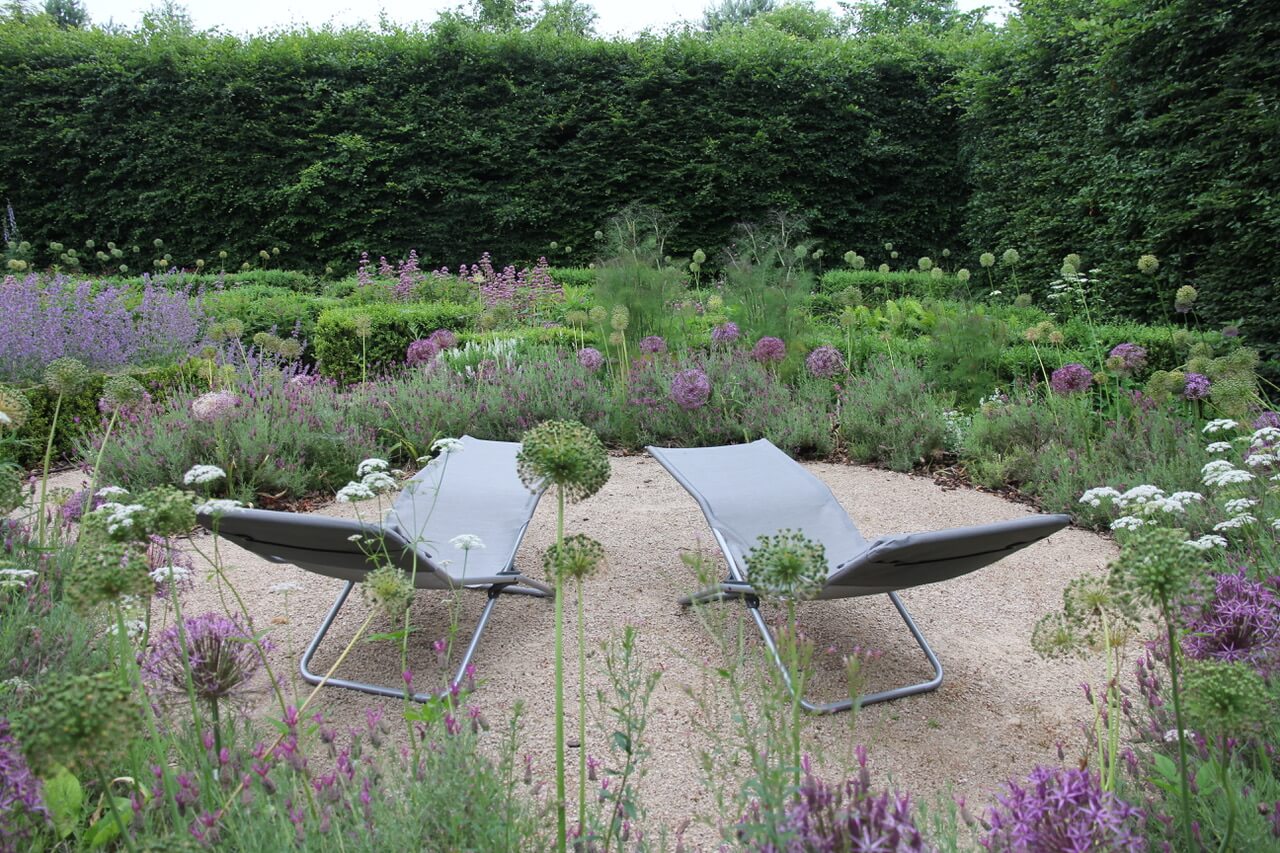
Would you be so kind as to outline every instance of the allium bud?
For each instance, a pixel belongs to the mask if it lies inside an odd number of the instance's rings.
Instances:
[[[1144,254],[1138,259],[1137,266],[1140,272],[1147,274],[1154,274],[1157,270],[1159,266],[1159,260],[1155,255],[1149,254]]]
[[[881,274],[890,272],[890,268],[887,263],[883,263],[879,265],[878,270]]]
[[[15,389],[0,386],[0,429],[19,430],[26,422],[30,413],[30,406],[25,396]]]
[[[144,401],[147,396],[145,389],[137,380],[130,376],[124,375],[111,376],[104,384],[102,396],[99,402],[100,410],[107,412],[116,412],[129,409]]]
[[[691,259],[696,263],[700,265],[706,263],[706,254],[701,248],[694,251]]]
[[[828,566],[823,546],[808,539],[801,533],[790,530],[782,530],[772,536],[760,536],[755,547],[745,555],[749,578],[753,585],[767,596],[791,599],[805,599],[815,597],[827,580]]]
[[[527,488],[535,491],[550,485],[560,487],[571,501],[582,500],[598,492],[610,478],[610,468],[607,454],[598,436],[593,430],[578,422],[552,420],[545,422],[526,432],[521,439],[522,448],[517,457],[517,473]]]
[[[927,272],[934,268],[932,259],[926,256],[919,259],[917,263],[919,269],[924,272]]]
[[[982,267],[987,268],[994,266],[996,260],[994,254],[989,252],[985,252],[980,255],[979,262]]]
[[[971,275],[969,270],[966,268],[960,268],[956,273],[956,277],[963,283],[967,283],[970,279]]]
[[[53,360],[46,368],[43,379],[45,385],[56,394],[69,396],[75,394],[88,382],[90,373],[83,363],[76,359],[68,357]]]
[[[1020,257],[1018,252],[1015,249],[1011,248],[1006,250],[1002,255],[1002,259],[1003,263],[1011,265],[1018,263]]]

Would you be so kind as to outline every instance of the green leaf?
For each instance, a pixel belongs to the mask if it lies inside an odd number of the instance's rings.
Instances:
[[[44,781],[43,792],[45,804],[48,809],[59,839],[65,839],[74,832],[80,821],[83,804],[83,790],[77,778],[64,767],[59,767],[54,775]]]
[[[624,732],[620,731],[615,731],[612,738],[617,748],[626,754],[630,755],[632,744],[630,737]]]
[[[107,808],[98,820],[94,822],[84,836],[84,842],[89,849],[97,849],[105,846],[120,836],[120,826],[111,810]],[[127,798],[113,797],[116,809],[122,821],[127,825],[133,821],[133,813],[131,803]]]

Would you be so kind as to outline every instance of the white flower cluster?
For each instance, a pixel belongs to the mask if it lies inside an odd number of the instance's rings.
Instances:
[[[1116,509],[1151,515],[1161,512],[1170,514],[1184,512],[1189,504],[1202,501],[1204,496],[1196,492],[1182,491],[1167,495],[1158,487],[1146,484],[1133,487],[1123,494],[1110,487],[1101,487],[1090,489],[1081,496],[1079,502],[1099,508],[1104,500],[1110,500]]]
[[[362,482],[352,481],[347,484],[336,492],[336,501],[342,503],[352,503],[361,501],[371,499],[375,496],[373,491],[364,485]]]
[[[483,549],[486,547],[482,540],[479,536],[472,534],[461,534],[451,539],[450,543],[454,548],[464,551],[469,551],[475,549]]]
[[[1235,420],[1229,419],[1215,419],[1206,424],[1202,431],[1203,434],[1209,435],[1236,429],[1239,425]]]
[[[1083,504],[1087,504],[1095,508],[1100,507],[1103,500],[1108,499],[1113,500],[1120,497],[1120,492],[1113,488],[1104,486],[1089,489],[1081,495],[1079,502]]]
[[[118,486],[107,486],[100,489],[95,493],[95,497],[106,498],[117,497],[129,494],[128,489]]]
[[[28,569],[5,568],[0,570],[0,589],[13,588],[20,589],[25,588],[28,582],[37,575],[36,571]]]
[[[1272,519],[1271,525],[1274,530],[1280,531],[1280,518]]]
[[[1238,469],[1230,462],[1226,460],[1213,460],[1203,466],[1202,471],[1202,482],[1207,486],[1223,486],[1248,482],[1255,479],[1252,473]]]
[[[1250,447],[1257,449],[1262,449],[1280,443],[1280,428],[1272,427],[1263,427],[1254,432],[1250,440]]]
[[[1259,501],[1251,498],[1238,498],[1226,502],[1224,508],[1227,513],[1234,514],[1239,514],[1258,505]]]
[[[1274,464],[1278,461],[1280,461],[1280,457],[1273,453],[1272,452],[1251,452],[1245,459],[1245,463],[1250,467],[1256,468]]]
[[[1234,451],[1231,443],[1226,441],[1216,441],[1206,445],[1206,451],[1210,453],[1226,453]]]
[[[248,506],[239,501],[228,499],[212,499],[199,504],[196,508],[197,514],[212,516],[216,518],[224,514],[247,508]]]
[[[115,534],[132,529],[135,516],[145,511],[145,506],[138,504],[124,504],[109,502],[101,505],[94,513],[105,516],[108,533]]]
[[[1256,523],[1259,520],[1253,515],[1245,513],[1237,515],[1231,519],[1215,524],[1213,529],[1218,532],[1230,530],[1240,529],[1248,525]]]
[[[298,582],[288,581],[275,584],[269,588],[269,592],[273,594],[284,594],[301,589],[301,585]]]
[[[446,438],[437,439],[432,445],[431,450],[446,454],[463,451],[466,447],[461,440],[457,438],[446,437]]]
[[[157,567],[149,573],[151,578],[156,584],[160,584],[173,582],[176,583],[187,579],[192,574],[191,569],[181,566],[171,565]]]
[[[146,631],[147,625],[145,621],[141,619],[124,620],[124,626],[126,634],[129,640],[135,641],[142,637]],[[117,636],[119,632],[119,625],[114,623],[106,629],[106,636],[113,637]]]
[[[1112,522],[1111,527],[1112,531],[1119,530],[1136,530],[1148,523],[1141,518],[1134,516],[1123,516]]]
[[[215,482],[226,477],[225,471],[218,466],[210,465],[195,465],[184,474],[183,481],[184,485],[201,485]]]
[[[1210,534],[1201,536],[1197,539],[1185,541],[1187,545],[1201,551],[1208,551],[1215,547],[1225,548],[1227,545],[1227,541],[1223,536]]]
[[[377,458],[368,458],[359,463],[356,470],[356,476],[363,479],[368,473],[378,472],[386,472],[390,470],[389,463],[385,460]]]

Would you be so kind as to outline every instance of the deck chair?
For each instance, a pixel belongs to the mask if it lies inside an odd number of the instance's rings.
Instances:
[[[436,457],[406,484],[380,525],[345,519],[254,509],[232,511],[216,517],[197,515],[201,525],[271,562],[292,564],[319,574],[347,581],[302,657],[300,667],[304,680],[318,685],[324,678],[310,671],[311,661],[353,588],[379,563],[388,559],[414,578],[415,588],[437,590],[469,589],[485,592],[488,597],[450,687],[461,683],[498,599],[503,593],[544,597],[554,595],[549,587],[520,573],[514,566],[515,554],[542,493],[531,493],[516,476],[517,443],[480,440],[464,435],[461,450]],[[404,697],[403,689],[331,677],[326,684],[389,697]],[[478,535],[486,547],[464,553],[449,547],[449,540],[460,534]],[[412,697],[421,703],[434,694],[417,693]]]
[[[729,565],[727,580],[680,599],[682,606],[734,598],[744,600],[788,689],[795,688],[759,607],[760,599],[747,574],[745,558],[760,536],[794,528],[824,547],[829,563],[827,580],[818,597],[824,600],[886,593],[935,672],[933,679],[859,697],[855,703],[861,706],[934,690],[943,683],[943,667],[896,593],[901,589],[952,579],[988,565],[1065,527],[1070,521],[1067,515],[1036,515],[992,524],[889,536],[867,543],[827,486],[767,440],[762,439],[748,444],[688,449],[649,447],[648,451],[697,500]],[[817,713],[834,713],[855,707],[854,699],[816,705],[799,696],[804,709]]]

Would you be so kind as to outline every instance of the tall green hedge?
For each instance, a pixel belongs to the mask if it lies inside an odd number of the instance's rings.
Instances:
[[[973,100],[964,125],[973,189],[966,215],[966,234],[977,250],[1016,247],[1042,287],[1053,277],[1066,252],[1080,253],[1087,267],[1101,267],[1109,304],[1140,319],[1165,319],[1172,313],[1174,290],[1187,283],[1199,289],[1198,317],[1212,324],[1240,323],[1250,344],[1261,348],[1273,373],[1280,373],[1280,276],[1274,259],[1280,237],[1280,112],[1275,101],[1280,72],[1280,16],[1273,5],[1242,0],[1132,0],[1096,3],[1085,0],[1023,0],[1019,17],[1011,20],[999,50],[989,52],[973,71]],[[1137,259],[1148,252],[1160,259],[1155,275],[1140,274]]]
[[[316,271],[329,264],[350,269],[362,250],[394,256],[415,247],[426,264],[472,262],[486,249],[505,261],[548,255],[557,265],[589,260],[607,218],[632,201],[659,206],[672,215],[674,256],[725,245],[737,222],[763,219],[772,208],[805,214],[832,256],[892,239],[908,251],[930,251],[955,237],[963,178],[957,154],[956,108],[941,95],[956,69],[944,55],[883,42],[805,39],[768,27],[620,42],[538,33],[493,34],[444,25],[428,33],[346,31],[275,34],[244,40],[228,36],[62,30],[12,22],[0,25],[0,101],[6,105],[6,132],[0,135],[0,195],[12,201],[25,236],[42,251],[46,240],[108,240],[142,247],[142,263],[151,263],[150,241],[160,237],[179,264],[227,250],[233,266],[277,245],[280,263]]]

